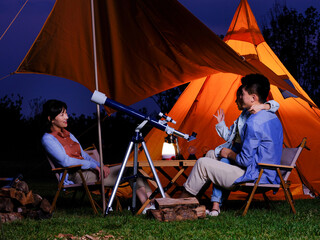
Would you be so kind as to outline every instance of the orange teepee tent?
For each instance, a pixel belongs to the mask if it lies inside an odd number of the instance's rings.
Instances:
[[[226,122],[227,126],[231,126],[240,113],[235,104],[235,94],[237,89],[241,84],[241,75],[229,73],[218,73],[190,83],[168,115],[177,121],[177,125],[172,126],[176,129],[183,132],[190,132],[194,131],[198,134],[196,140],[190,142],[180,141],[179,144],[184,158],[188,157],[188,147],[193,146],[197,149],[196,156],[201,157],[208,149],[212,149],[224,142],[218,135],[215,130],[216,119],[212,116],[221,108],[224,109],[226,116]],[[277,87],[271,84],[271,92],[272,98],[280,104],[278,115],[283,125],[284,133],[284,140],[287,145],[294,147],[298,145],[303,137],[307,137],[307,144],[311,151],[304,151],[297,164],[298,169],[305,184],[313,193],[319,195],[320,191],[320,142],[317,135],[320,131],[320,112],[318,108],[311,107],[309,103],[298,97],[283,98],[282,91]],[[296,90],[306,99],[313,102],[286,69],[265,41],[260,31],[254,16],[248,4],[247,0],[241,0],[224,41],[236,51],[247,59],[251,59],[261,66],[261,68],[266,67],[274,73],[286,81],[290,81]],[[166,134],[154,128],[146,137],[147,146],[153,159],[161,159],[161,147]],[[298,197],[303,197],[302,184],[296,171],[291,176],[291,190],[294,196]]]

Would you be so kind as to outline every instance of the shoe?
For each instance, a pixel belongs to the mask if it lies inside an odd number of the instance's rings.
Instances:
[[[220,214],[220,210],[213,209],[212,211],[206,210],[206,215],[214,217],[218,216]]]
[[[154,205],[152,204],[148,207],[144,208],[144,211],[143,209],[142,214],[146,214],[148,210],[152,210],[156,209]]]

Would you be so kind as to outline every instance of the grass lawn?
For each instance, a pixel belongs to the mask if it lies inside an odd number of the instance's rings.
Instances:
[[[300,200],[294,202],[298,214],[294,215],[289,211],[289,206],[285,201],[272,202],[271,210],[267,210],[262,202],[254,202],[245,217],[240,216],[238,211],[244,202],[237,201],[229,201],[226,205],[226,209],[221,213],[219,217],[210,217],[193,221],[171,222],[160,222],[144,215],[137,216],[133,216],[131,212],[127,210],[120,212],[112,212],[107,216],[103,218],[103,214],[98,215],[94,215],[89,203],[86,199],[81,206],[77,204],[70,205],[70,199],[61,195],[57,204],[57,208],[52,217],[53,218],[42,220],[32,220],[28,219],[2,224],[0,239],[12,240],[19,239],[135,239],[320,239],[320,199]],[[38,193],[51,201],[54,194],[54,185],[50,186],[48,183],[36,184],[29,184],[30,188],[33,192]],[[93,238],[96,234],[101,237]],[[64,238],[59,238],[59,236],[64,236]]]

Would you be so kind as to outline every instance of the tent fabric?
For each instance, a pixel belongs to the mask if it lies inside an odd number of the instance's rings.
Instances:
[[[98,90],[104,93],[109,97],[123,104],[130,105],[155,94],[168,89],[196,79],[220,72],[230,72],[243,75],[260,72],[259,70],[241,57],[227,45],[216,35],[196,18],[177,1],[173,0],[146,0],[126,1],[110,0],[98,1],[94,0],[94,5],[98,76],[99,82]],[[16,71],[16,73],[31,73],[48,74],[65,78],[75,81],[83,85],[93,92],[96,88],[94,78],[94,64],[90,0],[81,1],[75,0],[57,0],[45,24],[30,50]],[[286,83],[273,75],[276,84],[288,90],[294,94],[299,94]]]
[[[230,73],[219,73],[207,77],[200,85],[199,82],[191,82],[172,109],[168,115],[177,121],[177,125],[170,125],[179,131],[188,133],[197,132],[197,139],[193,141],[189,142],[179,139],[179,145],[184,158],[189,157],[188,149],[191,145],[197,149],[196,155],[198,158],[203,156],[208,149],[213,149],[225,141],[217,135],[215,128],[216,120],[213,116],[220,109],[224,109],[226,117],[225,119],[227,126],[231,126],[240,113],[235,104],[236,94],[236,90],[241,84],[241,75]],[[272,84],[270,97],[279,103],[280,107],[277,113],[282,123],[284,131],[284,142],[290,147],[294,147],[298,146],[303,137],[307,137],[307,145],[312,151],[303,150],[297,163],[297,168],[301,177],[295,170],[290,176],[291,186],[290,188],[295,198],[304,198],[300,176],[304,183],[314,194],[319,195],[320,191],[320,142],[317,135],[320,131],[320,112],[318,108],[310,107],[309,103],[299,98],[288,98],[284,99],[278,87]],[[249,6],[246,0],[241,0],[228,32],[224,40],[237,52],[241,55],[248,56],[253,61],[253,65],[261,70],[271,71],[282,79],[289,79],[298,92],[311,102],[313,102],[288,71],[264,40]],[[146,144],[151,153],[151,159],[161,159],[161,147],[166,133],[153,129],[146,137]],[[284,199],[283,191],[276,195],[270,194],[270,199]],[[238,192],[231,194],[231,198],[237,199],[244,197]],[[266,76],[270,76],[271,72],[267,72]],[[139,159],[144,160],[143,154]],[[193,99],[193,103],[189,102]]]
[[[254,68],[246,62],[218,37],[181,5],[177,1],[167,0],[158,0],[150,1],[146,0],[128,1],[106,0],[108,1],[94,1],[95,7],[95,16],[99,89],[109,97],[124,104],[129,105],[162,91],[219,71],[240,73],[257,72]],[[90,0],[83,1],[73,0],[57,0],[55,5],[42,30],[25,58],[17,70],[16,73],[36,73],[49,74],[73,80],[85,86],[91,91],[95,90],[92,34]]]

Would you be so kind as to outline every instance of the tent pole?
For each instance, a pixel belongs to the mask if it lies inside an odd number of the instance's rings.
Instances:
[[[101,128],[100,108],[100,107],[99,103],[98,105],[97,103],[97,116],[98,132],[99,146],[100,166],[101,180],[102,178],[101,184],[102,204],[103,208],[103,212],[105,212],[106,208],[105,198],[105,194],[103,181],[104,177],[103,166],[104,166],[103,159],[102,143]],[[95,24],[94,5],[94,0],[91,0],[91,8],[92,28],[93,50],[94,57],[94,61],[95,85],[96,90],[99,90],[98,82],[97,63],[96,44]]]

